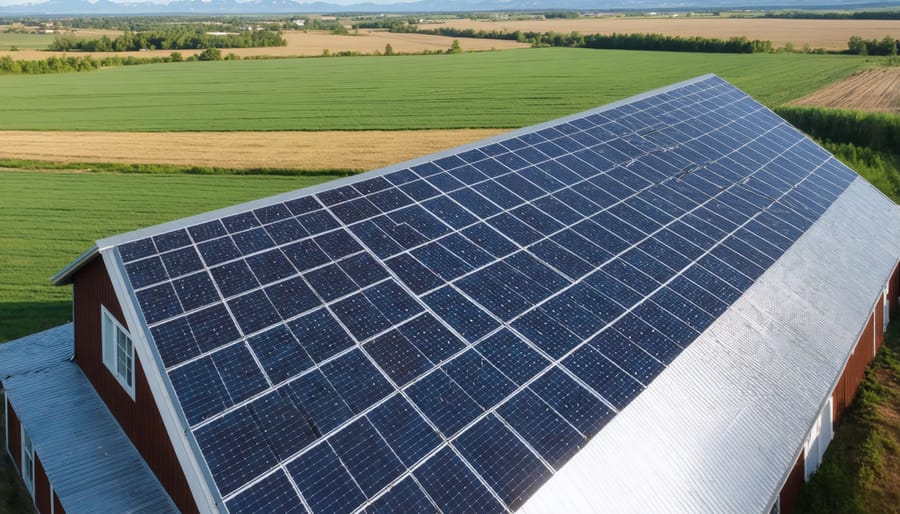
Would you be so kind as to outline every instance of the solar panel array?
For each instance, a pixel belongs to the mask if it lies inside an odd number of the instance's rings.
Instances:
[[[631,401],[819,218],[856,175],[767,109],[718,77],[709,77],[405,168],[360,176],[357,181],[312,194],[302,190],[292,199],[121,245],[117,248],[178,400],[228,510],[232,512],[295,512],[406,511],[485,512],[515,510]]]

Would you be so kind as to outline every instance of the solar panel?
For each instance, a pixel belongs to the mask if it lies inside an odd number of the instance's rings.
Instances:
[[[399,505],[451,511],[499,511],[516,508],[635,398],[811,226],[854,179],[855,174],[764,107],[719,78],[711,76],[403,166],[375,172],[311,191],[299,190],[291,198],[118,245],[118,253],[188,425],[227,508],[233,512],[389,510]]]

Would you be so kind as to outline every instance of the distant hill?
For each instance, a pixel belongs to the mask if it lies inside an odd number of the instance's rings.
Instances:
[[[316,13],[366,12],[370,13],[504,11],[563,9],[586,11],[611,10],[661,10],[720,9],[851,8],[858,8],[891,5],[891,3],[874,3],[870,1],[814,0],[793,0],[789,4],[773,5],[774,0],[765,0],[758,4],[748,3],[748,0],[698,0],[690,2],[674,2],[662,0],[609,0],[605,1],[589,0],[422,0],[385,4],[367,2],[342,5],[323,2],[310,2],[287,0],[174,0],[168,3],[136,2],[114,2],[107,0],[49,0],[42,2],[25,2],[7,6],[0,6],[0,16],[23,15],[184,14]]]

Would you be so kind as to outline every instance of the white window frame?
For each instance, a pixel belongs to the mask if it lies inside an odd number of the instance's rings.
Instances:
[[[105,307],[101,305],[101,344],[102,360],[107,369],[116,379],[132,400],[135,400],[135,382],[136,378],[135,365],[134,344],[129,332]]]
[[[22,466],[21,473],[27,489],[34,499],[35,465],[35,461],[33,445],[32,441],[24,427],[20,424],[21,444],[21,462]]]
[[[889,297],[889,283],[885,287],[883,294],[883,333],[886,333],[890,322],[890,309],[891,303]]]

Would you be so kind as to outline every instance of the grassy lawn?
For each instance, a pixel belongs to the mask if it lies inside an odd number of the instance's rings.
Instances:
[[[0,327],[0,342],[15,338],[63,323],[71,318],[71,287],[51,287],[48,279],[84,251],[99,238],[311,185],[334,177],[305,176],[301,177],[159,175],[12,172],[0,172]]]
[[[31,76],[0,76],[0,129],[170,131],[270,130],[327,130],[522,127],[598,106],[638,93],[713,71],[771,107],[802,96],[867,65],[865,57],[791,54],[705,54],[546,48],[450,55],[203,62],[133,66],[83,73]]]

